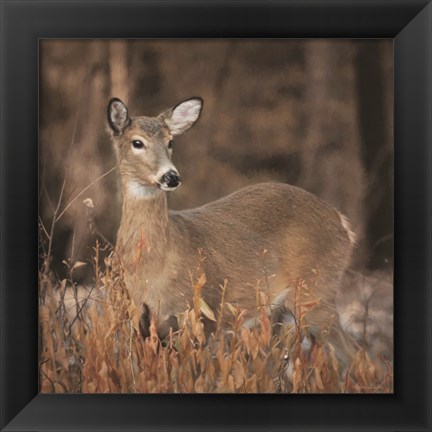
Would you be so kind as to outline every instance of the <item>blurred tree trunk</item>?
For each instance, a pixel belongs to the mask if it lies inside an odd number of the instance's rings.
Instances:
[[[88,44],[87,59],[87,78],[85,82],[84,103],[81,104],[81,111],[76,146],[77,157],[73,158],[72,176],[68,183],[74,186],[73,190],[68,193],[69,199],[79,193],[114,165],[113,155],[111,150],[108,136],[100,133],[106,123],[105,112],[104,108],[107,104],[107,94],[120,98],[127,103],[129,94],[127,63],[127,41],[119,40],[107,41],[95,40]],[[112,178],[108,178],[101,182],[94,183],[89,190],[75,202],[71,209],[73,220],[73,234],[68,247],[68,255],[73,261],[86,259],[89,246],[94,245],[94,237],[89,229],[88,211],[83,204],[84,199],[89,198],[93,200],[94,208],[92,216],[96,222],[98,230],[113,240],[113,236],[120,214],[120,200],[113,197],[108,191],[114,189],[106,187],[108,182],[117,182],[113,173]],[[92,170],[88,170],[88,163],[93,159]],[[110,208],[110,213],[106,212],[106,208]]]
[[[74,151],[75,155],[71,160],[70,178],[68,180],[68,202],[72,199],[89,185],[104,172],[104,166],[100,163],[101,155],[98,144],[100,128],[104,121],[104,113],[101,107],[105,104],[106,78],[106,42],[101,40],[95,40],[88,44],[87,57],[87,76],[83,84],[82,101],[80,105],[80,120],[78,124]],[[70,210],[73,220],[73,234],[68,246],[68,255],[73,261],[85,259],[88,253],[88,245],[92,242],[89,231],[89,223],[87,215],[87,210],[83,203],[84,199],[89,198],[93,200],[95,208],[94,215],[101,214],[106,206],[108,197],[103,184],[97,182],[91,186],[88,191],[75,201]],[[93,161],[92,169],[88,169],[88,161]]]
[[[131,40],[128,45],[128,60],[127,65],[128,91],[133,97],[129,98],[128,106],[131,112],[137,115],[156,115],[161,108],[160,106],[161,102],[160,100],[164,87],[162,83],[166,79],[171,79],[175,80],[175,76],[164,76],[161,71],[161,53],[157,46],[157,41],[149,41],[143,44],[141,40]],[[169,108],[167,106],[162,108]]]
[[[321,40],[307,42],[305,53],[306,88],[305,93],[305,114],[308,122],[305,139],[301,147],[303,170],[300,185],[333,205],[350,219],[353,229],[362,241],[364,234],[364,210],[362,202],[365,186],[365,182],[360,153],[360,141],[357,118],[358,116],[355,89],[355,71],[354,66],[356,45],[342,40],[338,45],[333,41]]]
[[[128,40],[111,40],[109,43],[109,63],[110,79],[111,95],[120,99],[127,104],[129,97],[129,93],[128,70],[127,66],[128,62],[127,55]]]
[[[110,95],[109,98],[115,97],[119,98],[129,106],[130,93],[132,88],[129,64],[129,56],[131,41],[125,40],[110,40],[108,43],[108,51],[106,59],[109,72],[107,89],[106,94]],[[115,171],[106,181],[105,193],[109,194],[106,202],[105,211],[105,215],[100,218],[102,231],[114,244],[121,215],[122,192],[119,177]],[[103,140],[102,145],[104,149],[104,153],[109,162],[104,166],[114,167],[117,163],[108,134],[106,133]],[[100,110],[104,115],[103,121],[106,125],[105,110]],[[107,107],[108,100],[105,100],[101,106]],[[106,208],[110,208],[107,215]]]
[[[392,41],[388,40],[376,41],[372,40],[363,42],[359,47],[356,59],[358,74],[357,88],[359,107],[359,116],[362,145],[362,156],[368,179],[368,188],[365,195],[365,202],[367,202],[367,211],[365,215],[367,248],[370,252],[369,256],[365,258],[365,263],[372,268],[380,268],[384,265],[391,265],[393,253],[393,110],[393,85],[392,72],[393,66]]]

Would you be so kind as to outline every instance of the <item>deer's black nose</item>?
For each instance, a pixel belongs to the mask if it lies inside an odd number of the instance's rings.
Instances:
[[[171,170],[164,174],[162,178],[162,182],[167,186],[171,188],[177,187],[180,183],[181,181],[180,177],[177,172]]]

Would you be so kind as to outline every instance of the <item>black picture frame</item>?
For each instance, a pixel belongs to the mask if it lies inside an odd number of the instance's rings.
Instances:
[[[38,1],[0,0],[1,10],[1,205],[0,209],[1,237],[0,263],[1,293],[1,384],[1,412],[0,427],[2,431],[57,431],[217,430],[326,430],[387,431],[392,430],[431,431],[431,134],[431,90],[432,6],[430,0],[248,1]],[[38,394],[37,237],[38,191],[38,39],[43,38],[212,38],[218,37],[265,38],[316,38],[327,37],[394,38],[395,139],[395,393],[391,395],[59,395]]]

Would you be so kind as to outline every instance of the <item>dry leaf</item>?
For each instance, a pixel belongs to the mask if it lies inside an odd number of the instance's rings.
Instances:
[[[215,322],[216,320],[215,316],[213,312],[206,302],[205,302],[203,298],[200,298],[200,309],[203,314],[209,319]]]
[[[234,307],[231,303],[225,302],[225,304],[228,308],[229,310],[232,314],[232,315],[236,316],[238,311],[236,307]]]

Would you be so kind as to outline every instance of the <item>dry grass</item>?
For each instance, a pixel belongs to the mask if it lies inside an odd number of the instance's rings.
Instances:
[[[47,266],[40,273],[40,391],[44,393],[292,393],[388,393],[393,391],[392,365],[382,359],[372,362],[365,350],[361,348],[349,370],[343,370],[331,345],[313,344],[311,348],[307,346],[302,318],[313,305],[297,301],[294,322],[285,326],[276,336],[266,312],[266,292],[258,292],[259,323],[251,329],[243,325],[245,311],[223,301],[226,286],[220,288],[222,301],[218,311],[211,311],[202,299],[201,292],[205,284],[205,273],[191,281],[194,289],[194,304],[179,318],[180,330],[163,341],[158,340],[155,324],[151,323],[149,339],[143,340],[139,332],[139,313],[130,298],[122,277],[122,271],[113,252],[100,268],[100,246],[96,244],[93,263],[95,280],[91,287],[78,287],[73,279],[73,272],[84,263],[64,263],[69,267],[70,278],[56,282]],[[207,338],[204,330],[204,317],[216,321],[216,332]],[[228,325],[222,325],[221,314],[230,316]],[[295,290],[301,290],[303,285],[300,280]]]

